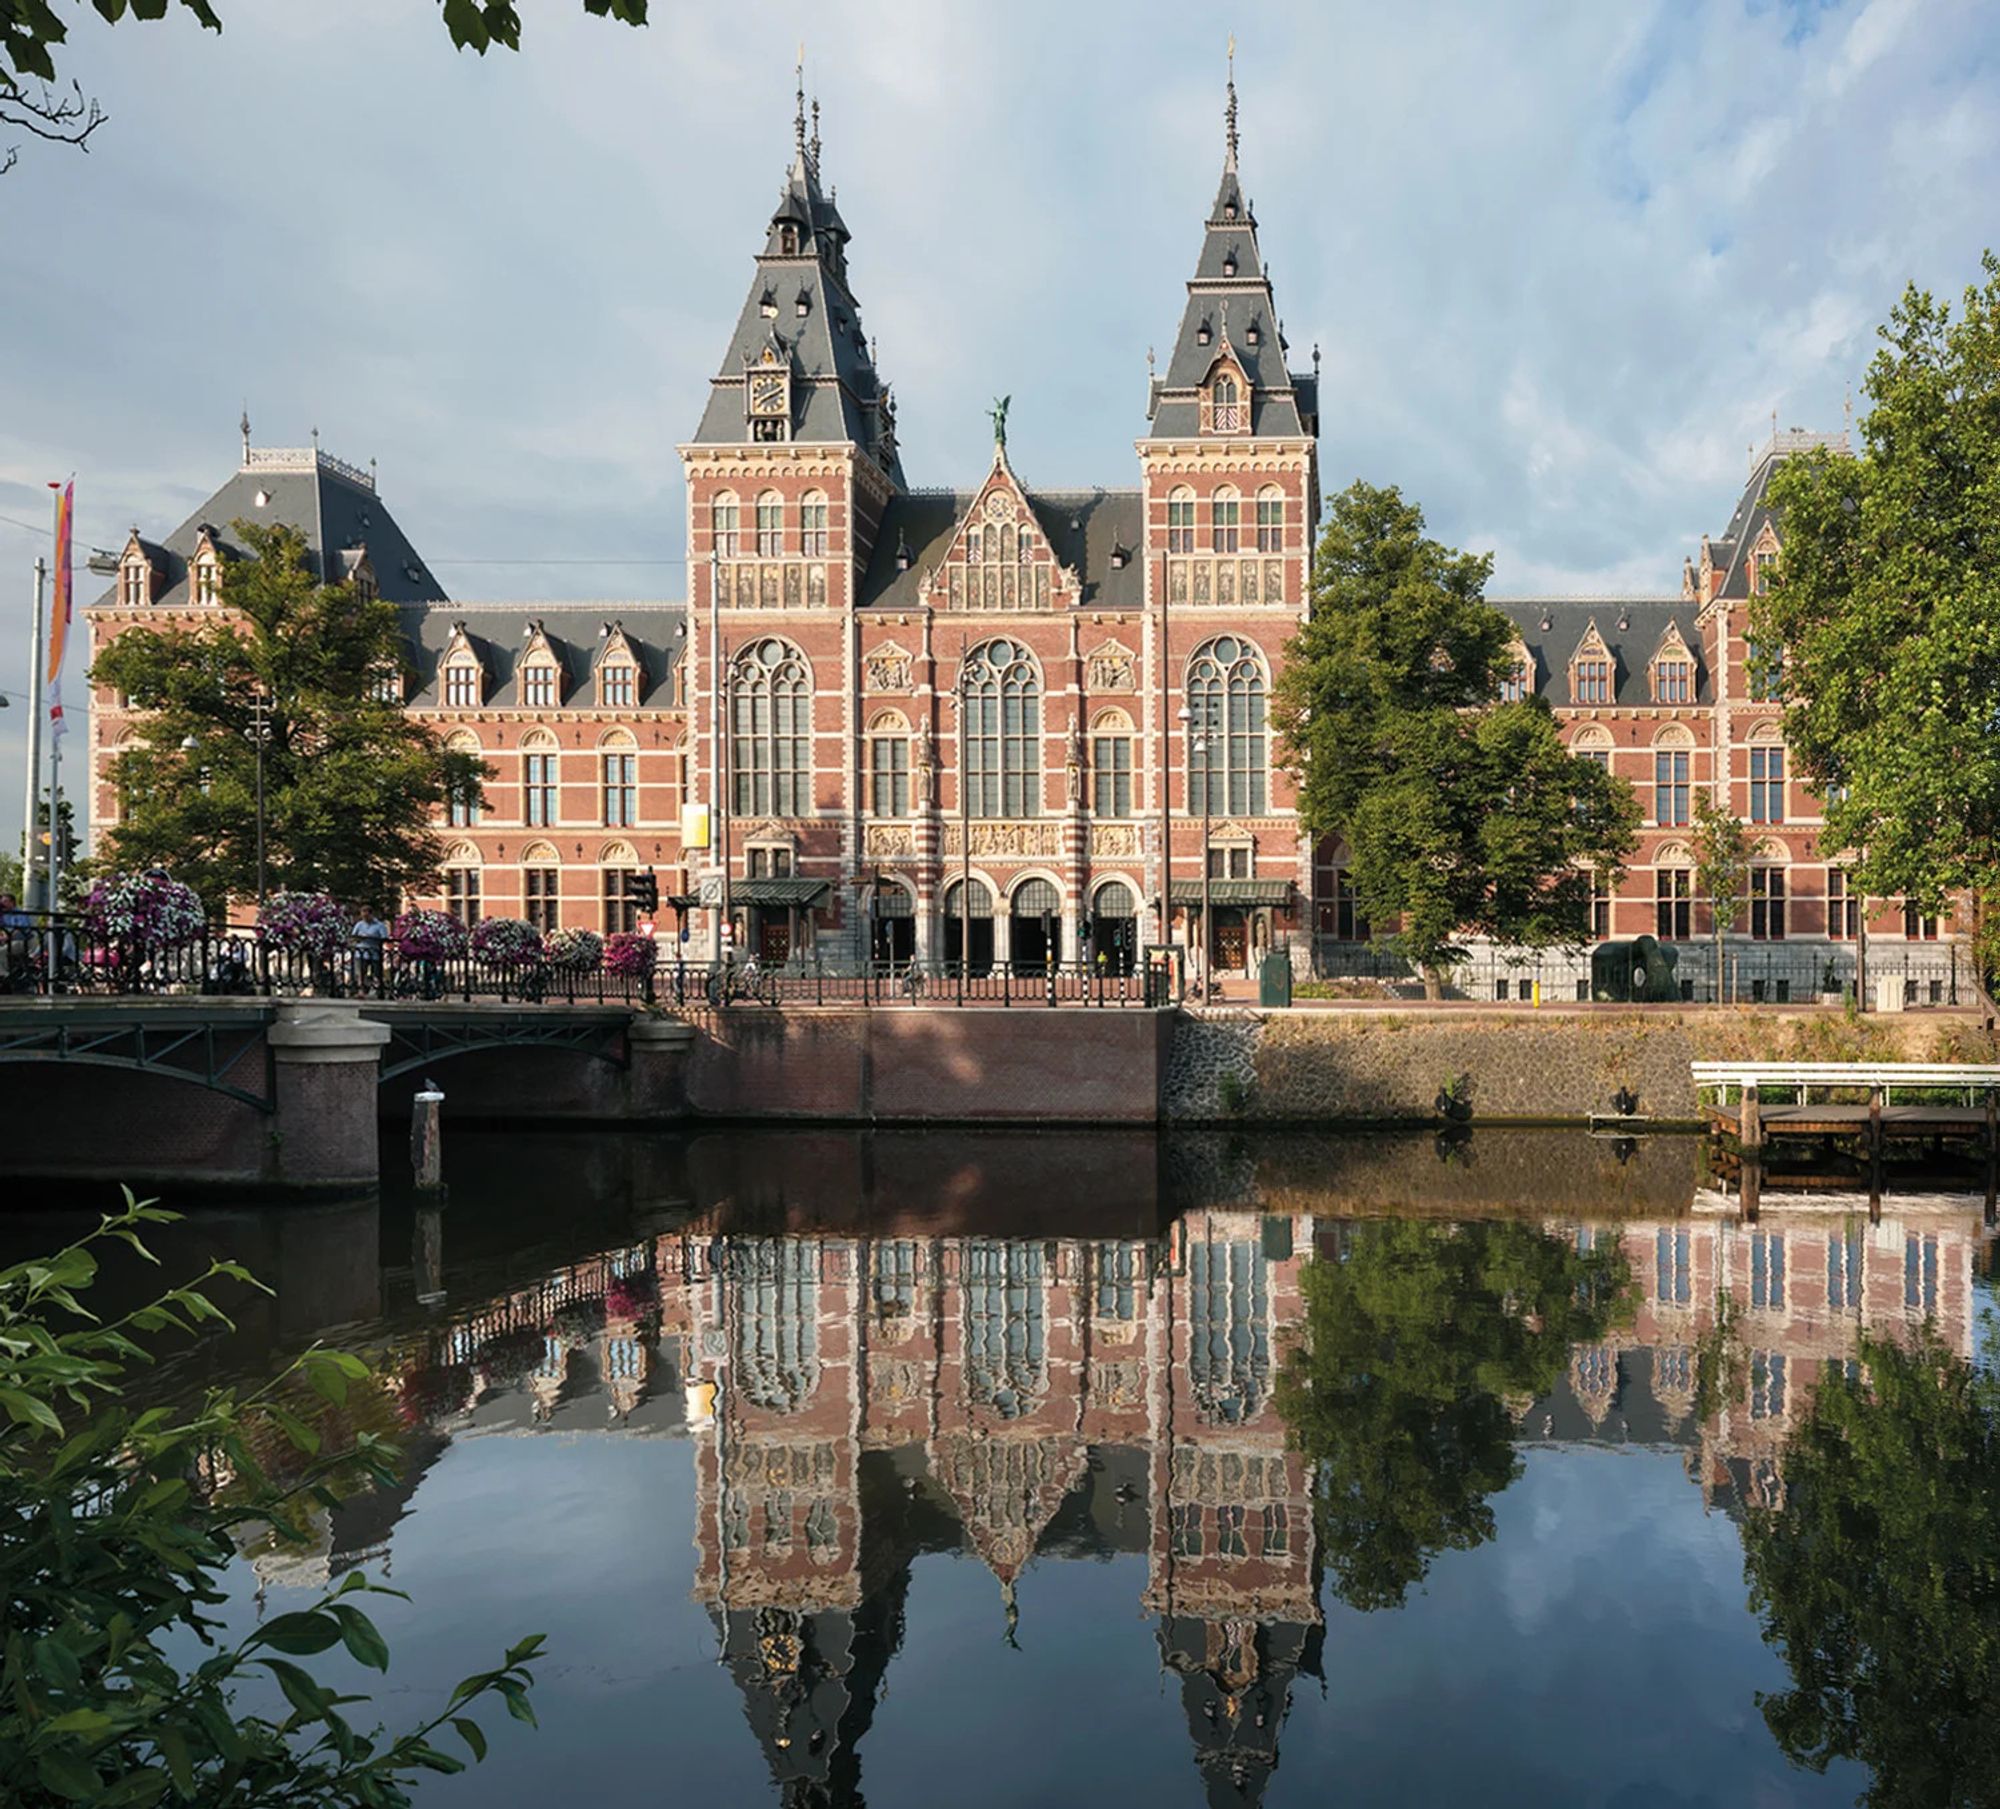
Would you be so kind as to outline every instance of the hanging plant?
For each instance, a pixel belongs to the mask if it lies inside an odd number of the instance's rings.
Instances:
[[[153,950],[177,947],[198,939],[207,925],[201,902],[191,888],[157,870],[99,881],[86,900],[85,912],[97,937]]]
[[[440,961],[462,954],[468,945],[465,927],[448,913],[426,909],[412,909],[398,916],[391,927],[390,941],[404,961]]]
[[[483,918],[472,927],[469,945],[474,958],[484,965],[510,971],[519,971],[539,967],[546,957],[541,933],[524,920],[508,918]]]
[[[566,928],[553,931],[547,941],[548,958],[554,967],[565,972],[594,972],[602,965],[604,957],[604,940],[596,932],[581,928]]]
[[[332,896],[324,892],[285,892],[274,895],[260,911],[258,921],[265,942],[278,950],[304,953],[320,959],[331,959],[346,943],[351,933],[347,914]]]
[[[650,1311],[657,1299],[657,1288],[651,1275],[641,1273],[615,1278],[607,1288],[604,1298],[604,1311],[610,1319],[639,1320]]]
[[[610,936],[605,943],[603,961],[605,972],[618,978],[639,979],[651,973],[655,963],[655,943],[653,938],[632,932],[619,932]]]

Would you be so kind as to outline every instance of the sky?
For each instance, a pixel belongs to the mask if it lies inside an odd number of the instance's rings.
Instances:
[[[990,448],[989,399],[1011,393],[1010,456],[1029,485],[1134,484],[1150,346],[1169,347],[1220,166],[1226,37],[1234,26],[1244,175],[1297,369],[1322,350],[1322,483],[1398,484],[1445,542],[1494,553],[1493,595],[1670,594],[1702,531],[1718,531],[1771,424],[1835,429],[1906,282],[1956,298],[2000,234],[2000,10],[1980,0],[1483,0],[1212,7],[1172,0],[762,0],[756,5],[657,0],[644,31],[584,16],[580,0],[527,0],[522,53],[455,53],[428,0],[218,0],[220,37],[185,15],[107,27],[82,0],[55,0],[73,26],[63,64],[111,115],[86,153],[27,143],[0,197],[0,689],[0,826],[18,820],[33,556],[48,546],[49,479],[76,475],[79,552],[173,529],[236,468],[246,405],[256,442],[378,460],[383,499],[456,599],[681,598],[686,524],[676,445],[693,430],[741,304],[790,153],[795,57],[822,104],[823,172],[853,233],[849,271],[896,400],[906,473],[917,486],[975,482]]]

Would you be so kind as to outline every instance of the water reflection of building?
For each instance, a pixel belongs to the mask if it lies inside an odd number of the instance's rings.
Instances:
[[[433,1454],[450,1436],[593,1429],[691,1438],[697,1503],[693,1585],[786,1805],[859,1804],[860,1748],[901,1641],[914,1561],[928,1552],[973,1555],[993,1573],[995,1636],[1014,1632],[1017,1583],[1031,1562],[1142,1552],[1159,1659],[1174,1673],[1208,1801],[1258,1802],[1275,1767],[1295,1676],[1319,1676],[1323,1628],[1309,1476],[1271,1400],[1275,1375],[1303,1319],[1303,1265],[1338,1258],[1369,1232],[1363,1223],[1219,1210],[1185,1216],[1160,1238],[1007,1239],[952,1235],[726,1236],[700,1224],[561,1269],[439,1329],[399,1372],[404,1410]],[[1636,1306],[1621,1328],[1572,1351],[1566,1375],[1543,1400],[1514,1402],[1526,1443],[1629,1443],[1682,1450],[1706,1500],[1725,1507],[1775,1494],[1781,1445],[1827,1367],[1855,1363],[1862,1333],[1892,1337],[1928,1319],[1951,1351],[1972,1354],[1974,1271],[1986,1238],[1976,1211],[1912,1206],[1873,1225],[1859,1211],[1791,1207],[1748,1225],[1698,1203],[1692,1216],[1546,1229],[1584,1245],[1615,1241],[1630,1269]],[[339,1549],[383,1548],[396,1514],[372,1497],[369,1528],[333,1526]]]

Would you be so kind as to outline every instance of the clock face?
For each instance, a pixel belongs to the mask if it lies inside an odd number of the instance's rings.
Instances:
[[[752,412],[761,415],[780,414],[784,409],[786,385],[783,375],[755,376],[751,382],[750,400]]]

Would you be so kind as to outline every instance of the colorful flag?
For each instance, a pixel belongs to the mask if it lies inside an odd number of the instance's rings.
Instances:
[[[58,500],[56,522],[54,605],[49,622],[47,667],[45,685],[51,740],[59,739],[65,730],[60,681],[72,611],[73,585],[72,547],[73,479],[63,487]]]

